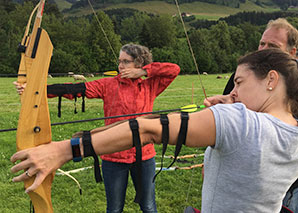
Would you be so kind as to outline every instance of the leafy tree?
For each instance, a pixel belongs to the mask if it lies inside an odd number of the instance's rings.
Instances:
[[[231,49],[233,53],[237,52],[239,56],[245,54],[247,48],[247,44],[245,36],[245,34],[242,29],[234,26],[229,26],[229,32],[231,39]]]
[[[133,16],[123,19],[123,21],[121,23],[120,29],[120,33],[123,43],[134,42],[140,41],[139,40],[139,36],[141,33],[144,25],[147,19],[148,20],[150,17],[146,14],[137,12]]]
[[[163,16],[159,16],[153,17],[145,21],[142,31],[140,35],[140,39],[141,43],[142,43],[150,48],[154,48],[171,47],[176,41],[176,28],[171,17],[166,15],[161,15]]]
[[[0,0],[0,11],[1,11],[5,12],[4,11],[8,13],[14,10],[15,10],[15,4],[10,1],[12,0]]]
[[[10,8],[15,8],[13,11],[6,12],[7,7],[3,7],[0,10],[0,42],[1,48],[0,52],[0,56],[1,72],[4,73],[17,73],[18,68],[20,59],[20,54],[17,50],[19,42],[20,43],[24,33],[26,24],[33,7],[32,3],[28,2],[23,5],[15,4],[15,6]]]
[[[298,26],[298,17],[289,17],[288,19],[287,17],[288,22],[292,24],[297,30]]]
[[[118,53],[121,47],[120,39],[119,35],[115,34],[113,24],[110,18],[103,12],[98,12],[97,15],[99,20],[101,24],[104,28],[102,29],[94,17],[92,20],[90,27],[88,31],[87,44],[91,53],[91,57],[95,60],[98,66],[98,70],[92,70],[92,72],[111,70],[116,68],[116,61],[115,61],[118,57]],[[107,40],[108,37],[109,43]],[[109,42],[111,45],[110,47]]]
[[[75,57],[70,53],[59,48],[55,48],[53,52],[53,55],[50,66],[49,73],[66,73],[70,71],[74,71],[74,69]]]
[[[181,74],[191,74],[196,73],[193,60],[189,50],[186,42],[185,39],[183,40],[178,40],[176,44],[172,47],[154,48],[153,47],[152,52],[154,59],[154,61],[163,62],[170,62],[175,63],[179,65],[181,69]]]
[[[232,43],[228,26],[225,21],[221,21],[216,25],[212,26],[210,30],[210,38],[211,42],[210,43],[214,62],[213,65],[214,67],[218,66],[218,71],[217,69],[216,73],[225,73],[230,72],[232,71],[232,67],[230,63],[230,56],[232,51],[231,47]],[[215,62],[217,65],[214,64]]]
[[[208,40],[209,38],[209,34],[208,30],[204,29],[200,30],[197,30],[191,33],[189,37],[191,42],[194,53],[200,72],[205,72],[212,73],[211,68],[212,63],[212,59],[210,43]]]
[[[176,43],[174,47],[173,46],[174,52],[174,59],[175,63],[179,64],[181,68],[181,74],[197,74],[195,67],[194,60],[192,56],[188,45],[185,39],[179,39]]]
[[[226,22],[224,21],[219,21],[217,25],[213,25],[211,28],[210,32],[211,38],[213,41],[220,49],[225,50],[226,53],[229,54],[231,53],[231,47],[232,43],[230,34],[228,26]]]
[[[241,28],[245,35],[246,44],[247,42],[246,51],[248,51],[249,52],[257,50],[260,38],[261,38],[261,32],[259,32],[264,30],[260,30],[259,27],[258,27],[246,22],[240,25],[239,26],[240,30]]]

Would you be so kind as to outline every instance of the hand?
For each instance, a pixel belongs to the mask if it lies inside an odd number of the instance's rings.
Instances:
[[[204,100],[204,104],[207,108],[208,107],[218,104],[230,104],[234,103],[234,101],[233,97],[229,94],[227,95],[215,95],[217,96],[208,97],[208,98]]]
[[[147,72],[144,70],[140,68],[127,68],[120,71],[121,78],[125,78],[134,79],[147,75]]]
[[[22,95],[23,91],[24,92],[26,85],[26,83],[22,84],[21,84],[16,81],[13,82],[13,83],[15,86],[17,90],[17,93],[20,95]]]
[[[18,163],[11,168],[11,172],[14,173],[23,170],[27,171],[12,179],[13,182],[17,182],[24,181],[30,178],[35,175],[35,179],[32,185],[26,189],[26,193],[33,191],[42,183],[47,176],[55,171],[59,168],[66,162],[72,158],[70,143],[69,141],[65,141],[61,142],[53,142],[35,147],[19,151],[12,156],[10,160],[14,163],[19,160],[23,160]]]

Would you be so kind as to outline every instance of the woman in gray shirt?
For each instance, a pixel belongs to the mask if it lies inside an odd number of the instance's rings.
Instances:
[[[230,95],[232,104],[219,104],[189,115],[188,126],[184,145],[191,147],[208,147],[205,156],[205,174],[202,197],[202,212],[206,213],[213,212],[279,212],[282,205],[281,201],[289,187],[296,179],[298,175],[298,124],[293,115],[298,115],[298,102],[297,98],[298,90],[298,77],[297,62],[289,55],[277,49],[266,49],[249,54],[239,60],[234,81],[236,85]],[[73,158],[70,140],[65,140],[58,143],[51,143],[34,148],[17,152],[11,158],[12,163],[22,158],[22,162],[12,167],[12,172],[17,172],[23,169],[27,171],[12,179],[16,182],[25,180],[36,174],[35,182],[26,189],[26,193],[35,190],[47,175],[54,171]],[[106,154],[131,148],[133,138],[127,121],[103,131],[92,131],[92,144],[96,154]],[[138,118],[139,134],[142,145],[149,143],[155,143],[160,144],[162,140],[162,129],[159,119],[152,119]],[[169,144],[176,145],[181,126],[181,114],[173,114],[168,116],[169,120]],[[80,153],[84,157],[84,148],[80,139]]]

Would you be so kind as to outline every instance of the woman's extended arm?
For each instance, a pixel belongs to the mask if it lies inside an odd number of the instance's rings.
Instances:
[[[12,167],[11,171],[14,173],[23,170],[28,170],[30,175],[36,175],[35,182],[25,191],[28,192],[34,190],[38,187],[49,173],[53,172],[72,159],[72,154],[70,140],[66,140],[58,142],[54,142],[36,147],[20,151],[16,153],[10,158],[13,163],[19,160],[23,161]],[[132,134],[128,122],[125,122],[103,131],[92,134],[92,144],[97,155],[112,153],[128,149],[132,147]],[[215,123],[213,114],[209,108],[196,113],[189,114],[188,128],[186,140],[186,145],[190,147],[199,147],[213,145],[215,144]],[[161,144],[162,129],[159,119],[150,119],[138,118],[139,128],[139,132],[142,145],[149,143]],[[176,145],[181,121],[180,114],[172,114],[168,116],[169,118],[169,144]],[[23,181],[29,177],[24,173],[23,173],[13,179],[14,182]],[[80,143],[82,157],[84,153],[82,142]]]

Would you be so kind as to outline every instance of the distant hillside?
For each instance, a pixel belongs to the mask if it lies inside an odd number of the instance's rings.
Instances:
[[[75,2],[71,2],[66,0],[55,0],[56,3],[60,11],[62,11],[62,10],[71,8],[71,7],[76,1]]]
[[[213,20],[217,20],[221,17],[225,17],[239,12],[248,11],[257,11],[270,12],[280,10],[280,8],[270,0],[261,0],[262,3],[256,5],[256,0],[240,0],[245,3],[240,3],[239,8],[231,7],[203,2],[197,2],[188,3],[180,4],[180,10],[183,12],[194,15],[198,18]],[[149,13],[158,14],[168,14],[173,15],[177,13],[177,9],[175,4],[171,4],[164,1],[151,1],[128,3],[112,4],[108,4],[104,7],[102,7],[102,4],[98,4],[94,3],[94,0],[90,0],[94,8],[98,10],[105,10],[121,8],[130,8]],[[77,16],[88,15],[92,12],[87,0],[77,1],[81,5],[79,8],[77,3],[76,6],[71,7],[70,0],[55,0],[59,8],[63,12],[65,16]]]
[[[257,5],[261,7],[267,6],[271,7],[276,5],[283,10],[285,10],[289,8],[295,6],[293,7],[298,6],[298,0],[179,0],[179,4],[198,2],[204,2],[209,4],[213,4],[235,8],[240,8],[240,5],[250,1]],[[157,0],[92,0],[92,4],[96,5],[96,7],[100,7],[103,8],[108,7],[112,5],[119,4],[123,4],[127,3],[132,4],[142,2],[148,2],[159,1]],[[88,0],[63,0],[66,1],[72,4],[71,8],[74,9],[82,7],[86,7],[89,3],[88,4]],[[164,0],[162,1],[168,3],[172,4],[176,1],[172,0]],[[60,2],[64,2],[61,0],[56,0],[57,4],[64,5]],[[60,9],[64,9],[66,8],[62,8]]]
[[[197,19],[218,20],[222,18],[242,12],[250,12],[252,11],[265,13],[283,10],[284,11],[288,10],[298,12],[298,0],[178,0],[181,12],[194,16]],[[90,0],[91,3],[95,10],[105,10],[103,11],[127,8],[145,12],[149,14],[162,14],[177,15],[177,9],[174,0],[132,0]],[[51,3],[55,3],[60,11],[64,14],[65,17],[73,17],[84,16],[92,14],[92,11],[88,2],[88,0],[47,0],[47,4]],[[22,3],[26,0],[11,0],[14,2]],[[40,0],[31,0],[37,2]],[[130,3],[122,3],[124,2],[132,2]],[[8,1],[10,0],[3,0]],[[184,3],[189,2],[191,3]],[[207,3],[212,2],[214,3]]]

